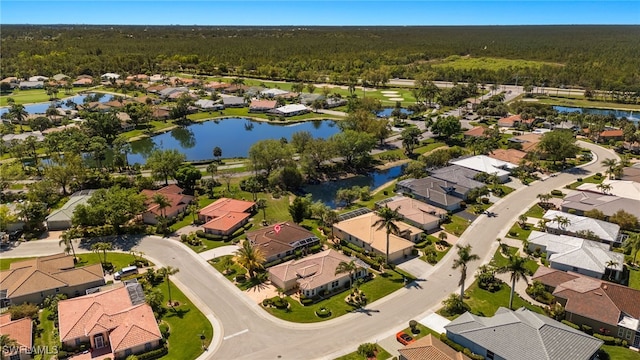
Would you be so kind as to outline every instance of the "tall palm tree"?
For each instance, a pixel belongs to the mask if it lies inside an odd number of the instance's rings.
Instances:
[[[212,180],[214,180],[214,177],[217,171],[217,165],[214,163],[210,163],[209,165],[208,163],[206,170],[210,175]]]
[[[5,349],[19,346],[18,342],[7,334],[1,334],[0,337],[0,358],[3,360],[5,359],[5,354],[4,356]]]
[[[357,265],[356,265],[354,260],[352,260],[348,262],[343,261],[339,263],[337,267],[336,266],[335,275],[336,275],[344,273],[348,273],[349,275],[349,287],[351,290],[352,284],[353,275],[357,269]]]
[[[603,194],[606,194],[612,190],[612,185],[610,184],[601,183],[597,185],[596,184],[596,188],[600,190]]]
[[[92,244],[91,249],[91,250],[97,253],[101,251],[103,252],[104,262],[106,265],[107,261],[107,250],[112,250],[112,245],[111,243],[103,242],[99,242]]]
[[[618,262],[612,259],[612,260],[607,261],[605,265],[607,271],[608,269],[609,271],[608,280],[611,281],[612,279],[613,268],[619,264]]]
[[[74,261],[76,260],[76,256],[75,249],[73,243],[73,238],[71,237],[69,232],[64,232],[61,237],[60,241],[59,242],[59,246],[65,245],[65,253],[69,254],[69,251],[71,251],[73,255]]]
[[[248,271],[250,278],[254,277],[257,270],[263,269],[263,263],[266,261],[265,256],[261,249],[257,248],[252,245],[251,241],[247,239],[242,243],[242,247],[235,252],[235,255],[238,263],[242,266]]]
[[[399,227],[394,223],[397,221],[401,221],[402,218],[398,212],[398,209],[393,210],[387,206],[385,206],[378,211],[378,215],[380,218],[373,225],[373,227],[377,227],[377,230],[385,229],[386,233],[386,256],[385,258],[386,264],[389,264],[389,258],[390,234],[398,235],[400,231]]]
[[[618,163],[615,159],[611,159],[607,158],[603,160],[602,160],[601,164],[607,167],[607,169],[605,172],[609,177],[611,179],[614,173],[614,171]]]
[[[571,222],[567,217],[559,215],[557,215],[553,218],[552,222],[556,222],[560,229],[563,230],[568,226],[572,223]]]
[[[165,209],[171,206],[171,203],[165,195],[159,193],[155,193],[152,198],[152,202],[156,204],[157,205],[162,217],[166,219],[166,213]]]
[[[460,268],[461,273],[461,277],[459,283],[461,288],[460,297],[460,301],[463,301],[464,297],[464,286],[467,275],[467,264],[472,261],[478,260],[481,258],[476,254],[472,254],[471,251],[472,248],[470,244],[463,246],[456,244],[458,257],[454,262],[452,266],[453,270],[454,269]]]
[[[25,109],[23,105],[14,103],[13,104],[12,103],[8,112],[10,116],[11,119],[15,120],[15,122],[19,123],[20,127],[21,130],[22,128],[22,124],[27,116],[28,116],[28,112]]]
[[[528,259],[515,254],[509,256],[507,265],[498,268],[497,271],[499,273],[510,273],[511,275],[510,279],[512,283],[509,304],[509,309],[512,309],[515,287],[517,281],[522,280],[529,284],[528,280],[528,276],[532,275],[529,269],[525,267],[527,260]]]
[[[171,306],[173,307],[172,297],[171,296],[171,288],[170,283],[169,276],[174,275],[179,272],[179,268],[174,268],[170,266],[165,266],[167,267],[160,268],[158,271],[165,280],[167,282],[168,292],[168,300]]]
[[[263,221],[266,221],[266,213],[267,203],[266,199],[260,198],[262,199],[257,199],[256,204],[256,205],[258,209],[262,209],[263,215]]]

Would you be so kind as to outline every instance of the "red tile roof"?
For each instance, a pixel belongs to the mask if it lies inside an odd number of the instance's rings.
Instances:
[[[398,349],[399,352],[402,358],[408,360],[469,360],[470,358],[460,352],[455,350],[430,334],[414,342],[407,345],[403,348]]]
[[[512,163],[513,164],[518,165],[520,162],[527,154],[526,152],[515,149],[495,149],[487,155],[492,158]]]
[[[297,247],[296,243],[305,239],[317,238],[314,234],[308,230],[296,224],[286,222],[277,224],[253,231],[246,234],[247,238],[253,245],[261,250],[267,259],[276,255],[284,253]],[[281,229],[275,232],[276,225]]]
[[[29,348],[33,347],[33,327],[32,320],[27,317],[11,321],[11,313],[5,313],[0,316],[0,334],[5,334],[16,341],[19,345]]]
[[[616,130],[606,130],[600,133],[600,137],[623,137],[623,130],[619,129],[614,129]]]
[[[109,340],[113,353],[161,339],[161,335],[151,307],[144,303],[136,305],[132,304],[127,287],[123,287],[99,292],[58,302],[60,340],[64,342],[99,333],[109,332]]]
[[[479,126],[477,126],[467,131],[462,135],[467,136],[476,137],[480,137],[484,136],[485,127]]]
[[[231,230],[250,216],[250,211],[257,205],[253,202],[226,198],[221,198],[213,203],[203,208],[199,212],[199,217],[203,217],[207,222],[202,226],[206,229],[225,231],[225,232]]]
[[[180,208],[193,201],[193,196],[186,195],[182,194],[183,190],[176,185],[172,184],[155,191],[146,189],[140,193],[146,197],[147,210],[146,211],[158,216],[163,213],[168,214],[172,213]],[[153,200],[154,194],[161,194],[167,199],[170,204],[170,206],[160,211],[159,206]]]
[[[498,125],[501,126],[513,126],[517,122],[521,122],[522,120],[521,116],[519,115],[513,115],[508,117],[502,118],[498,120]]]
[[[252,100],[250,104],[250,108],[270,109],[274,109],[277,105],[277,101],[275,100],[254,100],[256,99]]]

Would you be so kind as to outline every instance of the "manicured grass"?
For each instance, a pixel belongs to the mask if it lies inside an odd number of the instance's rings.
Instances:
[[[466,230],[469,225],[469,221],[457,215],[452,215],[449,222],[443,224],[442,226],[445,230],[445,231],[455,235],[459,236]]]
[[[609,354],[611,360],[640,360],[640,352],[635,351],[630,349],[619,346],[603,345],[601,348]]]
[[[233,259],[233,255],[226,255],[209,261],[210,264],[217,270],[226,277],[229,281],[234,282],[234,278],[238,275],[243,275],[247,274],[247,270],[245,268],[234,262],[232,264],[229,268],[229,272],[226,274],[224,274],[223,260],[229,258]],[[248,280],[243,283],[234,284],[239,288],[244,291],[256,285],[260,284],[265,277],[266,273],[262,273],[257,275],[254,279],[249,279],[248,275],[246,276]]]
[[[178,126],[170,120],[164,121],[159,121],[155,120],[144,125],[140,125],[135,129],[121,134],[120,136],[127,140],[129,140],[133,138],[137,138],[143,136],[150,136],[156,133],[167,131],[171,128]]]
[[[499,197],[503,197],[509,194],[514,191],[516,190],[512,188],[502,184],[499,184],[498,187],[499,188],[502,190],[503,194],[503,195]]]
[[[528,217],[532,217],[542,219],[544,214],[546,211],[537,204],[536,204],[528,210],[525,214]]]
[[[523,230],[517,222],[511,227],[507,235],[508,237],[517,239],[522,240],[526,240],[529,236],[531,233],[533,229],[533,225],[529,224],[527,224],[526,228],[524,229]],[[514,235],[511,234],[516,234]]]
[[[436,149],[441,147],[446,146],[446,144],[442,142],[437,142],[429,143],[428,144],[426,140],[423,144],[426,144],[419,147],[414,150],[414,153],[421,154],[423,154],[431,152]]]
[[[570,190],[571,189],[575,189],[579,186],[585,183],[589,183],[598,184],[602,183],[606,178],[606,176],[601,176],[593,175],[586,178],[582,179],[581,183],[577,181],[569,185]]]
[[[508,265],[508,258],[502,255],[500,249],[497,249],[491,261],[491,265],[496,266],[494,267],[499,268]],[[535,273],[539,266],[537,262],[533,260],[528,260],[524,266],[531,272],[531,274]],[[517,252],[518,249],[514,247],[509,247],[509,253],[513,255]]]
[[[403,332],[412,336],[416,340],[426,336],[429,334],[437,338],[441,337],[440,336],[437,332],[419,323],[418,323],[416,327],[417,333],[412,332],[411,328],[407,327],[406,329],[402,330]]]
[[[11,264],[15,262],[17,262],[29,259],[31,258],[8,258],[10,259],[4,258],[0,258],[0,270],[5,270],[9,269]]]
[[[276,122],[281,122],[280,118],[261,113],[249,113],[249,107],[244,107],[242,108],[230,108],[215,112],[202,112],[188,115],[187,118],[193,121],[201,121],[212,120],[216,118],[229,117],[234,117],[253,118],[267,120],[271,117]],[[306,120],[319,120],[328,119],[341,120],[343,117],[319,113],[312,112],[313,111],[305,114],[283,118],[285,122],[292,122]]]
[[[58,330],[54,331],[54,321],[47,318],[51,313],[48,308],[44,308],[39,315],[39,319],[40,323],[37,327],[36,335],[34,338],[34,345],[45,349],[52,349],[60,346],[60,341],[58,335]],[[40,359],[45,360],[53,358],[54,354],[50,353],[46,354],[36,355],[34,359]]]
[[[365,201],[361,201],[359,200],[355,202],[356,207],[365,207],[373,209],[375,207],[375,203],[384,199],[391,197],[395,195],[394,191],[396,184],[395,180],[393,183],[383,188],[375,194],[369,200]],[[348,211],[352,210],[350,208]]]
[[[113,264],[115,271],[128,266],[135,260],[134,256],[130,254],[114,252],[107,252],[107,261]],[[101,263],[103,259],[103,255],[101,251],[99,254],[93,253],[77,254],[78,260],[76,267],[84,266]]]
[[[629,283],[628,286],[632,288],[640,290],[640,269],[630,269],[629,279]]]
[[[560,66],[559,64],[547,62],[527,60],[484,57],[475,58],[467,56],[463,57],[457,55],[453,55],[443,60],[434,61],[432,65],[434,67],[448,67],[460,70],[483,69],[495,71],[511,68],[533,68],[537,69],[545,65],[550,66]]]
[[[354,311],[353,307],[344,301],[350,290],[347,290],[312,305],[306,306],[301,305],[298,301],[288,297],[287,298],[291,306],[289,310],[282,310],[270,307],[264,309],[269,313],[281,319],[294,322],[307,323],[323,321],[338,317],[347,313]],[[374,279],[361,285],[360,288],[364,293],[370,303],[379,299],[403,287],[404,286],[403,275],[410,280],[415,279],[410,275],[401,271],[389,270],[382,274],[378,274]],[[323,307],[327,308],[332,312],[331,316],[324,318],[316,316],[315,311]]]
[[[200,334],[205,334],[205,347],[210,344],[213,334],[213,330],[211,324],[201,311],[172,283],[171,288],[172,300],[180,303],[174,309],[168,308],[162,319],[169,325],[170,331],[170,335],[168,339],[168,345],[169,353],[161,359],[172,360],[194,359],[203,352],[201,345]],[[165,301],[168,301],[168,291],[166,283],[164,282],[156,286],[163,293]]]
[[[198,246],[197,246],[192,245],[184,243],[195,252],[198,253],[202,252],[216,248],[234,244],[231,242],[219,241],[200,238],[201,242],[202,240],[202,245]]]
[[[22,90],[16,89],[13,93],[6,95],[0,96],[0,106],[5,106],[9,103],[6,101],[10,98],[14,99],[16,104],[26,104],[50,101],[50,98],[45,89],[38,89]],[[75,88],[71,90],[71,94],[67,94],[64,89],[59,89],[57,98],[62,99],[74,95],[80,91],[87,90],[83,88]]]
[[[188,214],[181,220],[173,224],[171,227],[174,231],[186,226],[192,224],[194,218],[192,214]],[[206,206],[214,202],[216,200],[210,198],[205,195],[203,195],[198,197],[198,209],[201,209]],[[196,218],[197,220],[197,215]]]
[[[538,98],[538,102],[543,104],[573,107],[599,108],[608,109],[635,110],[640,110],[640,105],[632,104],[627,104],[617,103],[605,101],[600,101],[581,99],[575,98],[557,97],[552,96],[546,97]]]
[[[367,360],[367,358],[358,354],[356,350],[353,352],[348,354],[337,358],[334,360]],[[389,359],[393,356],[389,353],[383,348],[379,345],[377,345],[378,351],[376,355],[376,359],[379,360],[384,360]]]

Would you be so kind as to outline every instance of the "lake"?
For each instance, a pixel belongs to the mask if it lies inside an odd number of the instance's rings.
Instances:
[[[390,117],[392,113],[395,108],[383,108],[381,111],[376,114],[376,116],[381,118]],[[400,108],[401,113],[408,115],[414,114],[413,113],[413,112],[405,108]]]
[[[335,199],[337,191],[343,188],[350,188],[354,186],[367,186],[372,190],[388,182],[397,178],[401,175],[405,165],[399,165],[385,170],[377,170],[367,175],[360,175],[340,180],[324,182],[320,184],[306,185],[303,189],[305,192],[311,194],[314,201],[321,201],[328,206],[335,209],[337,206]]]
[[[553,110],[554,109],[559,112],[577,112],[586,114],[605,115],[613,114],[616,118],[620,118],[625,117],[629,120],[635,122],[640,122],[640,110],[634,116],[633,111],[628,111],[612,109],[581,108],[577,107],[553,106]]]
[[[45,102],[32,104],[24,106],[26,112],[30,114],[44,114],[53,102],[49,101],[50,102]],[[55,102],[57,107],[67,110],[72,109],[65,104],[68,100],[70,100],[77,104],[83,104],[84,100],[87,96],[87,94],[82,94],[60,99]],[[111,101],[114,95],[107,94],[103,94],[103,95],[98,102],[105,103]],[[0,115],[1,115],[9,111],[9,107],[0,108]]]
[[[289,141],[295,132],[306,131],[310,132],[314,138],[327,138],[341,131],[333,120],[319,120],[282,125],[255,121],[243,118],[229,118],[198,123],[184,127],[180,127],[168,132],[148,138],[142,139],[131,143],[132,151],[128,158],[130,164],[139,163],[144,165],[146,157],[155,149],[176,149],[185,154],[188,161],[199,161],[213,159],[212,149],[217,146],[222,149],[222,156],[226,158],[239,157],[247,157],[249,148],[257,141],[267,139],[278,139],[285,138]]]

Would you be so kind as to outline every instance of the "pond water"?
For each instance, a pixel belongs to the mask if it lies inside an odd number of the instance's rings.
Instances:
[[[395,108],[383,108],[381,111],[376,114],[377,116],[382,118],[385,117],[390,117],[392,113]],[[408,115],[411,115],[413,112],[405,108],[400,108],[401,113]]]
[[[633,111],[628,111],[612,109],[603,109],[587,108],[573,107],[557,106],[553,106],[554,109],[559,112],[577,112],[586,114],[605,115],[613,114],[616,118],[620,118],[625,117],[629,120],[635,122],[640,121],[640,111],[635,113],[635,115]]]
[[[341,131],[333,120],[321,120],[282,125],[260,122],[242,118],[230,118],[228,119],[202,122],[183,127],[149,138],[142,139],[131,143],[132,151],[128,158],[130,164],[138,163],[143,165],[147,156],[155,149],[177,149],[186,155],[188,161],[199,161],[213,159],[212,149],[217,146],[222,149],[222,156],[226,158],[237,157],[247,157],[248,151],[252,144],[260,140],[285,138],[289,141],[294,133],[302,131],[309,131],[314,138],[327,138]]]
[[[399,165],[385,170],[377,170],[366,175],[360,175],[340,180],[324,182],[320,184],[308,185],[303,188],[304,192],[311,194],[313,201],[321,201],[328,206],[335,209],[338,205],[335,200],[336,194],[339,189],[346,188],[350,188],[354,186],[367,186],[372,190],[400,176],[405,165]]]
[[[25,110],[30,114],[44,114],[53,102],[49,101],[50,102],[45,102],[27,105],[24,106]],[[58,107],[67,110],[71,108],[65,104],[69,100],[73,101],[76,104],[83,104],[84,100],[87,96],[87,94],[81,94],[55,101],[56,107]],[[100,97],[99,102],[104,103],[111,101],[114,95],[106,94],[102,94],[101,99]],[[9,111],[9,107],[0,108],[0,115],[1,115]]]

